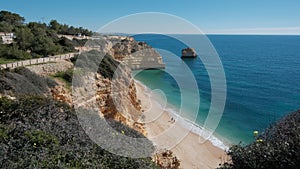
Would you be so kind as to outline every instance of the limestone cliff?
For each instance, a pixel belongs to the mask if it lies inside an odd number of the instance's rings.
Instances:
[[[87,42],[84,48],[86,50],[94,49],[105,52],[110,55],[115,59],[124,63],[132,70],[143,69],[165,69],[165,64],[163,63],[162,56],[154,49],[148,45],[144,42],[140,42],[136,41],[133,37],[125,36],[104,36],[102,37],[96,38]]]
[[[8,72],[0,73],[0,93],[16,93],[33,94],[37,93],[49,96],[50,95],[55,99],[69,104],[73,106],[77,104],[83,104],[88,108],[94,105],[98,106],[100,116],[118,121],[140,132],[146,136],[147,134],[144,123],[140,120],[142,117],[141,104],[137,97],[137,93],[134,81],[131,76],[131,71],[132,69],[127,62],[131,62],[134,57],[133,53],[137,53],[142,50],[149,49],[151,54],[153,49],[145,43],[137,42],[130,38],[129,39],[125,38],[124,42],[115,41],[117,45],[111,48],[113,52],[113,57],[106,55],[103,59],[98,69],[95,73],[87,74],[80,76],[80,78],[77,82],[93,81],[87,85],[81,86],[73,82],[72,91],[66,85],[56,79],[54,81],[52,75],[58,72],[66,71],[71,68],[73,68],[73,63],[69,61],[50,63],[30,66],[27,70],[26,68],[16,69]],[[177,167],[177,160],[169,151],[165,157],[166,154],[161,154],[162,158],[156,156],[156,163],[175,168]],[[161,56],[156,55],[158,60],[154,60],[153,62],[148,62],[149,66],[154,65],[158,63],[162,63]],[[91,97],[85,97],[80,93],[88,93],[89,91],[93,91],[96,93]],[[85,60],[85,66],[90,67],[91,64],[98,63],[91,60]],[[87,56],[90,54],[96,56],[100,54],[95,51],[86,52]],[[112,46],[113,42],[106,47]],[[147,57],[144,52],[144,55],[138,55]]]
[[[163,63],[161,55],[154,49],[150,46],[148,45],[144,42],[139,42],[135,41],[133,37],[128,37],[113,45],[113,46],[111,50],[114,58],[120,61],[122,61],[129,66],[132,70],[143,69],[164,69],[165,67],[164,63]]]
[[[96,94],[95,98],[96,98],[95,102],[88,104],[87,107],[93,104],[99,105],[100,115],[107,118],[113,119],[122,123],[146,135],[146,131],[144,125],[139,121],[141,114],[141,107],[140,103],[137,98],[136,94],[136,90],[135,86],[134,81],[131,76],[131,70],[125,64],[118,62],[113,59],[105,59],[110,56],[105,56],[98,71],[95,75],[90,75],[95,78],[95,82],[92,87],[84,86],[86,89],[84,90],[94,90]],[[48,76],[48,75],[52,76],[56,73],[66,71],[74,66],[73,65],[72,62],[66,61],[59,61],[61,62],[56,62],[32,66],[28,67],[29,70],[37,74]],[[72,93],[60,79],[55,79],[56,84],[48,89],[46,93],[50,92],[48,93],[55,99],[66,103],[70,105],[73,105],[71,93]],[[117,70],[117,66],[121,70],[117,71],[118,77],[114,78],[112,77],[113,73]],[[90,77],[83,77],[80,81],[86,81],[90,80]],[[104,67],[109,64],[116,65],[111,67]],[[88,98],[82,98],[81,102],[90,99]],[[73,100],[77,100],[76,95],[73,95]]]
[[[138,101],[134,81],[131,76],[131,69],[126,64],[117,61],[107,54],[104,58],[99,60],[101,52],[96,51],[84,52],[77,61],[75,72],[83,72],[80,75],[76,74],[73,80],[73,100],[75,105],[89,108],[98,106],[100,116],[118,121],[146,135],[145,125],[139,121],[142,115],[140,102]],[[89,72],[89,68],[95,67],[96,72]],[[100,66],[98,64],[100,60]]]
[[[140,103],[137,98],[135,85],[133,80],[131,77],[129,68],[125,68],[123,77],[111,80],[107,78],[104,78],[101,74],[97,73],[96,76],[96,100],[99,105],[101,115],[107,118],[113,119],[122,123],[146,135],[145,125],[138,121],[142,114],[141,111],[141,107]]]
[[[142,115],[140,102],[137,99],[134,81],[131,76],[131,70],[128,63],[131,63],[130,58],[134,57],[133,53],[139,51],[146,49],[150,49],[154,53],[158,60],[152,62],[148,62],[149,66],[157,64],[159,59],[161,63],[161,56],[153,51],[154,49],[142,42],[136,42],[133,38],[125,37],[114,37],[110,36],[107,44],[101,49],[105,52],[113,54],[113,58],[108,61],[104,59],[96,75],[91,75],[96,77],[94,86],[90,87],[85,86],[87,91],[92,89],[96,91],[96,105],[98,103],[101,116],[113,119],[122,123],[146,135],[145,125],[139,121]],[[37,74],[47,76],[52,76],[58,72],[63,72],[73,67],[72,61],[60,61],[51,63],[29,66],[28,69]],[[74,105],[73,100],[78,100],[71,95],[72,92],[67,87],[60,79],[55,79],[57,84],[54,86],[49,88],[47,92],[55,99],[69,104],[70,105]],[[118,78],[112,78],[113,75],[118,66],[120,69]],[[81,103],[89,98],[82,98]],[[89,78],[83,79],[80,80],[84,81],[89,80]],[[114,65],[111,67],[107,67],[107,65]],[[89,61],[90,63],[94,61]]]

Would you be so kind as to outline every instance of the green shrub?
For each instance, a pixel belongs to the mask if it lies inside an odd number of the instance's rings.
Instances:
[[[288,168],[291,169],[295,169],[299,168],[300,164],[300,110],[299,110],[288,115],[269,128],[263,133],[258,137],[256,141],[246,146],[236,145],[232,146],[229,150],[227,154],[231,156],[232,162],[224,164],[221,168],[240,169],[256,169],[261,168],[284,169]]]
[[[69,69],[65,71],[58,72],[53,75],[55,77],[63,79],[65,81],[70,84],[72,83],[73,72],[73,68]]]
[[[7,127],[4,126],[0,124],[0,141],[4,141],[8,139],[8,131]]]
[[[137,169],[158,168],[151,160],[150,158],[134,159],[119,156],[111,153],[103,149],[91,140],[82,128],[73,109],[62,103],[42,97],[30,96],[26,97],[21,97],[16,100],[11,100],[4,97],[0,99],[0,150],[1,154],[0,159],[0,168],[96,168],[107,169],[114,168],[119,169],[128,168]],[[131,137],[143,137],[143,135],[115,121],[109,121],[110,125],[118,130],[122,130]],[[145,147],[140,147],[142,152]]]
[[[53,146],[57,146],[59,142],[55,136],[51,134],[38,130],[34,130],[30,131],[27,131],[24,133],[27,138],[28,138],[30,143],[35,147],[39,147],[43,146],[44,147]]]

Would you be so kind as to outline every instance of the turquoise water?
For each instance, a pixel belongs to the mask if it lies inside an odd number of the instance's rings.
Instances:
[[[270,36],[210,35],[208,37],[217,51],[223,64],[227,82],[227,98],[224,113],[215,134],[224,138],[226,142],[235,143],[241,142],[246,143],[253,141],[253,131],[258,130],[261,132],[272,123],[284,115],[299,108],[300,102],[300,36]],[[185,74],[182,74],[182,62],[188,65],[195,76],[200,92],[201,100],[198,112],[190,112],[187,109],[185,115],[188,119],[191,113],[197,113],[196,124],[203,125],[209,110],[211,97],[210,81],[204,66],[199,58],[195,59],[176,60],[172,57],[179,57],[182,48],[187,46],[170,37],[161,35],[136,35],[134,39],[145,42],[157,49],[163,49],[172,52],[178,56],[171,56],[170,53],[159,50],[167,67],[166,70],[171,70],[178,76],[184,78]],[[138,73],[135,78],[145,84],[152,89],[161,89],[165,94],[169,103],[179,109],[181,104],[180,91],[177,83],[172,76],[165,72],[160,70],[148,70]],[[196,105],[193,98],[189,98],[190,106]],[[179,35],[191,39],[198,37],[191,35]],[[186,87],[185,92],[194,93]],[[186,85],[190,81],[186,79]]]

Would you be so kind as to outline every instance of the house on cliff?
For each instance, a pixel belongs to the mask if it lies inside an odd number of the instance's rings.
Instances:
[[[14,33],[0,32],[0,36],[2,40],[2,43],[5,44],[9,44],[13,43],[14,35]]]

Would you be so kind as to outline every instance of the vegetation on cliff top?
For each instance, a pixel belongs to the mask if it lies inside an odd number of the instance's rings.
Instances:
[[[265,132],[258,136],[254,142],[246,146],[236,145],[232,146],[227,153],[232,157],[232,162],[224,164],[221,168],[226,169],[262,169],[260,168],[284,169],[288,168],[291,169],[295,169],[299,168],[300,164],[300,110],[299,110],[286,116],[275,124],[267,129]]]
[[[57,83],[53,80],[45,76],[35,74],[26,68],[22,67],[18,68],[9,70],[0,70],[0,94],[7,94],[11,96],[24,95],[37,95],[41,96],[46,94],[49,89],[57,85]]]
[[[24,23],[25,18],[17,14],[6,11],[0,11],[0,32],[14,33],[14,42],[11,44],[0,44],[0,58],[11,59],[25,59],[41,57],[52,55],[65,53],[72,52],[76,51],[74,47],[79,46],[83,46],[87,40],[82,40],[76,39],[70,40],[64,37],[59,38],[58,34],[71,35],[75,35],[79,34],[84,35],[91,36],[92,32],[88,30],[81,27],[77,28],[63,24],[58,23],[56,20],[52,20],[48,25],[46,23],[34,22]]]

